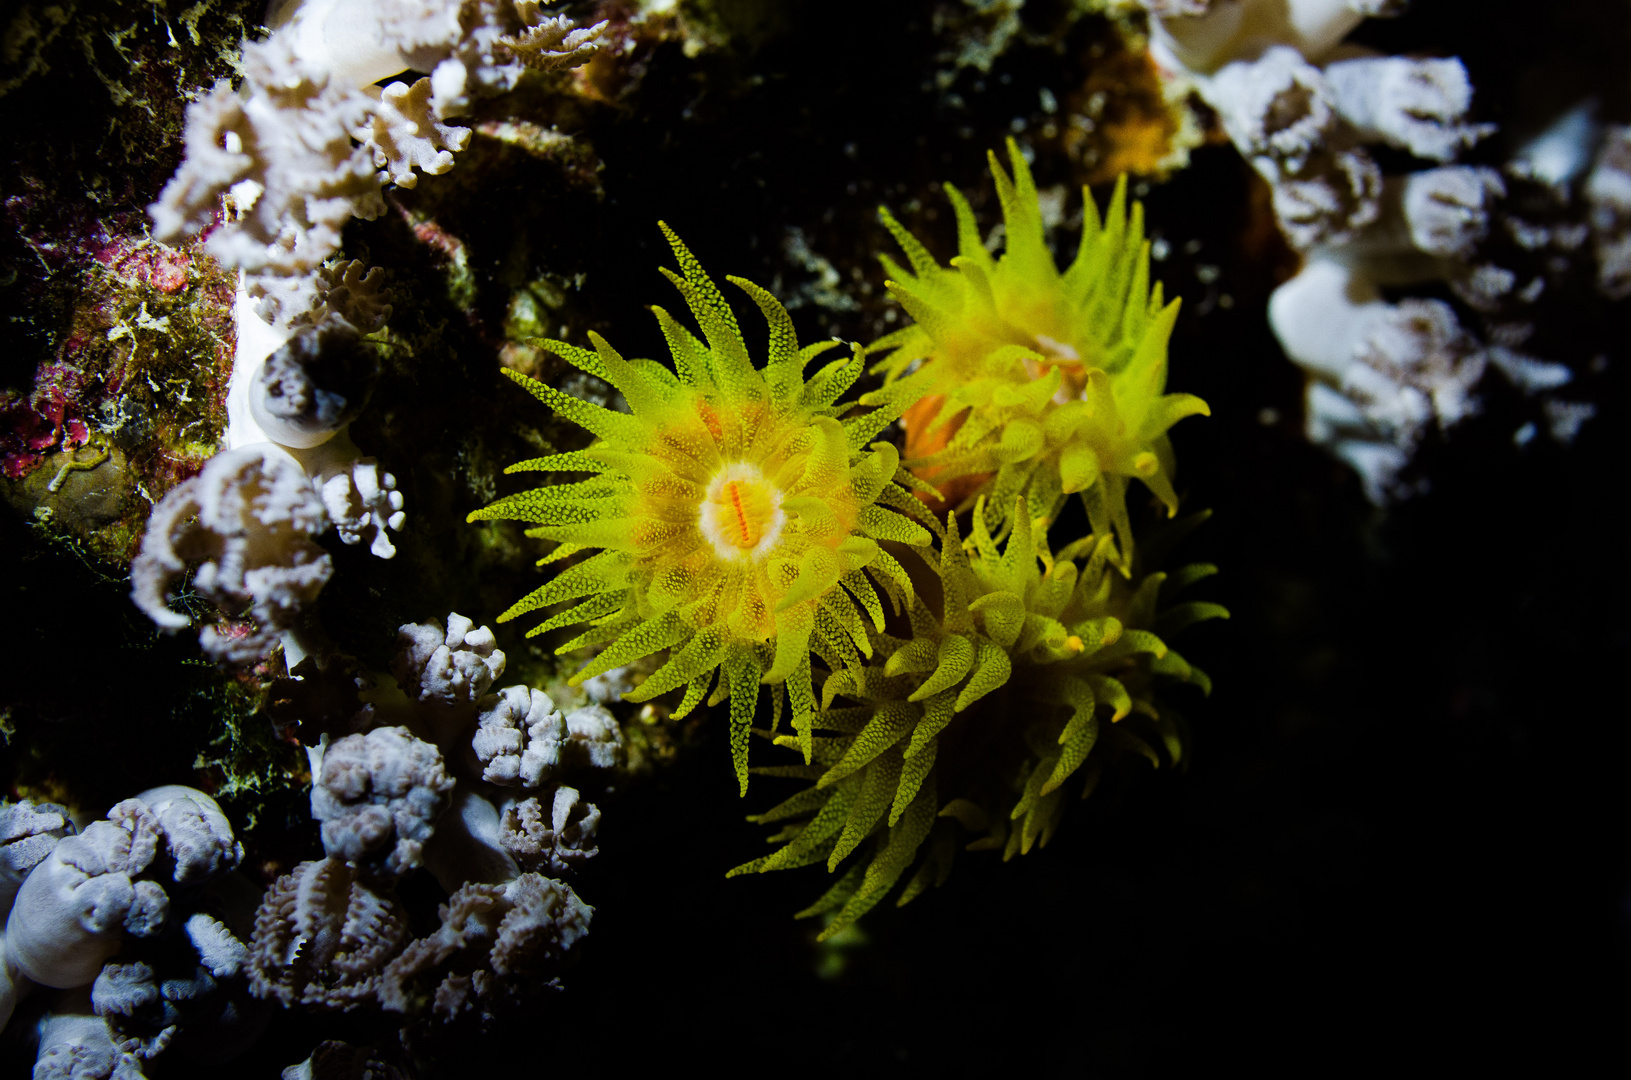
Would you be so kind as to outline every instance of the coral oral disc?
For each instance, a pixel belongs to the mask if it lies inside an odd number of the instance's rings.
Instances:
[[[758,467],[748,462],[735,462],[724,467],[711,479],[699,511],[699,527],[720,559],[729,561],[761,559],[775,547],[785,523],[781,491],[765,477]]]

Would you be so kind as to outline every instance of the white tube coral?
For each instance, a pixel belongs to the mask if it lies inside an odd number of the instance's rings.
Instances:
[[[398,652],[392,663],[392,672],[404,692],[413,700],[447,709],[476,704],[505,668],[505,654],[496,648],[496,639],[488,626],[476,627],[473,620],[451,612],[445,626],[435,619],[419,624],[405,624],[399,628]]]
[[[1586,196],[1590,210],[1590,221],[1598,265],[1598,287],[1606,295],[1617,300],[1631,295],[1631,127],[1614,127],[1607,132],[1586,184]]]
[[[1372,501],[1383,502],[1398,492],[1399,473],[1430,423],[1446,429],[1478,408],[1472,389],[1484,371],[1485,355],[1462,329],[1446,304],[1430,300],[1384,301],[1373,283],[1344,262],[1316,257],[1291,281],[1277,289],[1269,304],[1270,323],[1288,356],[1316,377],[1309,390],[1307,423],[1310,440],[1327,445],[1356,468]]]
[[[124,932],[146,937],[158,932],[169,914],[168,896],[158,884],[140,877],[160,851],[161,831],[157,818],[138,800],[127,800],[110,809],[107,819],[91,823],[84,833],[61,840],[21,886],[6,925],[6,949],[11,963],[31,980],[44,986],[67,988],[86,985],[95,978],[103,963],[119,949]]]
[[[535,873],[526,873],[503,885],[469,884],[458,888],[440,908],[441,926],[434,934],[409,944],[387,967],[381,979],[380,999],[385,1008],[399,1012],[428,1011],[440,1021],[451,1020],[467,1010],[477,1010],[512,988],[513,981],[546,979],[587,932],[594,909],[582,902],[568,885]]]
[[[273,447],[262,444],[216,454],[197,477],[173,488],[153,510],[140,552],[131,565],[132,601],[161,627],[173,631],[189,625],[189,618],[169,608],[171,586],[191,562],[199,564],[191,583],[194,591],[229,615],[249,614],[255,625],[245,630],[204,626],[199,639],[205,651],[220,662],[250,663],[268,654],[281,634],[291,634],[301,613],[315,598],[332,573],[332,559],[312,541],[328,524],[324,506],[297,463]]]
[[[402,727],[386,727],[340,739],[327,747],[311,793],[312,817],[321,823],[324,848],[332,858],[342,859],[375,876],[397,877],[422,863],[422,846],[430,839],[438,819],[447,808],[454,781],[446,774],[439,750]]]
[[[577,767],[606,768],[617,764],[623,749],[622,732],[614,717],[600,705],[589,705],[564,716],[545,693],[536,689],[517,686],[483,698],[472,748],[483,770],[482,779],[492,784],[535,788],[551,780],[559,769]]]
[[[39,1050],[32,1073],[33,1080],[144,1080],[139,1058],[117,1046],[104,1018],[93,1014],[89,996],[82,991],[64,997],[39,1021]]]
[[[1234,59],[1255,57],[1272,44],[1285,44],[1317,63],[1367,16],[1397,13],[1398,5],[1387,0],[1140,0],[1153,16],[1152,41],[1157,57],[1169,66],[1207,75]]]
[[[258,996],[274,998],[286,1006],[299,1005],[328,1009],[348,1009],[373,999],[378,992],[380,973],[409,937],[407,914],[399,904],[358,882],[355,870],[337,858],[301,864],[270,886],[257,913],[249,949],[251,987]]]
[[[23,881],[34,868],[48,856],[59,840],[73,832],[73,827],[65,807],[52,803],[35,803],[26,799],[16,803],[0,803],[0,916],[8,913],[14,898]]]
[[[219,1062],[241,1050],[264,1029],[270,1010],[250,998],[248,988],[249,950],[221,922],[204,913],[194,913],[183,922],[180,933],[166,934],[161,941],[105,965],[91,988],[92,1007],[106,1022],[118,1048],[147,1060],[172,1047],[192,1059]]]
[[[531,797],[505,805],[500,822],[501,838],[504,847],[522,868],[558,874],[568,873],[599,852],[594,842],[601,815],[596,805],[583,800],[577,790],[563,785],[555,790],[547,809],[542,799]]]
[[[442,819],[424,854],[425,865],[444,890],[452,893],[466,883],[502,884],[515,878],[522,870],[506,846],[499,811],[491,802],[473,790],[468,782],[460,780],[454,791],[452,808]]]
[[[171,879],[178,885],[198,885],[236,868],[243,859],[243,847],[235,838],[229,821],[216,800],[198,789],[182,785],[164,785],[143,792],[135,797],[154,814],[164,841],[163,853],[167,858]]]
[[[1399,477],[1428,427],[1448,428],[1477,408],[1471,389],[1490,361],[1527,394],[1564,368],[1517,355],[1499,337],[1523,329],[1514,321],[1491,325],[1494,313],[1535,298],[1546,283],[1538,275],[1524,285],[1512,270],[1487,260],[1497,205],[1509,197],[1507,180],[1491,168],[1448,165],[1384,178],[1364,144],[1384,143],[1429,161],[1447,162],[1495,130],[1495,125],[1468,122],[1474,91],[1461,60],[1375,56],[1340,41],[1364,17],[1398,14],[1404,5],[1387,0],[1220,0],[1209,3],[1142,0],[1152,14],[1152,53],[1170,77],[1189,82],[1217,112],[1231,140],[1269,184],[1280,229],[1307,260],[1301,273],[1278,289],[1270,304],[1270,321],[1289,357],[1310,373],[1306,434],[1355,466],[1371,499],[1382,503],[1404,492]],[[1462,329],[1451,307],[1434,298],[1384,303],[1378,288],[1436,282],[1446,284],[1485,317],[1486,346]],[[1501,222],[1521,247],[1567,246],[1569,230],[1535,227],[1508,213]],[[1615,253],[1613,195],[1599,202],[1599,263],[1607,281]],[[1547,400],[1542,407],[1564,418],[1553,428],[1571,432],[1584,412]],[[1520,159],[1507,166],[1510,177],[1558,173],[1554,164],[1527,168]],[[1580,138],[1553,140],[1565,153],[1536,153],[1536,158],[1569,158]],[[1618,190],[1605,172],[1604,191]]]
[[[251,416],[270,440],[287,448],[310,449],[328,441],[363,410],[381,370],[376,352],[363,344],[357,330],[349,322],[334,316],[294,336],[265,360],[250,383],[249,404]]]
[[[1333,62],[1324,69],[1325,78],[1336,107],[1365,141],[1385,142],[1428,160],[1446,162],[1496,129],[1494,124],[1469,124],[1462,121],[1472,104],[1473,88],[1460,59],[1413,59],[1401,57],[1374,57]]]

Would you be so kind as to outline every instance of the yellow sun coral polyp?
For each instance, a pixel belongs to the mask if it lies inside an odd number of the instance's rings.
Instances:
[[[709,483],[699,511],[699,527],[720,559],[758,561],[776,549],[787,517],[781,506],[783,497],[781,490],[764,476],[757,466],[747,462],[736,462],[722,468]]]
[[[960,537],[956,514],[948,514],[935,567],[926,552],[915,553],[939,579],[941,596],[934,608],[921,594],[909,606],[910,638],[874,635],[874,659],[831,674],[822,687],[822,709],[795,735],[772,736],[777,745],[800,751],[804,762],[758,768],[764,774],[807,781],[809,785],[752,821],[786,824],[771,838],[778,850],[733,869],[731,875],[795,868],[824,861],[832,873],[854,853],[862,853],[822,898],[800,915],[831,914],[823,939],[853,923],[904,879],[897,903],[903,905],[947,877],[956,848],[1001,851],[1004,861],[1048,843],[1064,814],[1069,780],[1084,797],[1093,791],[1103,770],[1124,757],[1180,763],[1187,735],[1175,711],[1157,700],[1157,682],[1194,684],[1209,693],[1210,681],[1167,645],[1167,638],[1194,623],[1228,615],[1210,602],[1172,603],[1175,593],[1216,571],[1205,563],[1128,579],[1110,569],[1110,537],[1089,535],[1052,552],[1044,519],[1033,519],[1023,497],[1007,517],[1014,523],[1004,545],[991,536],[978,503],[967,541]]]
[[[1015,142],[1009,140],[1012,179],[991,154],[990,164],[1005,222],[1006,251],[994,259],[982,243],[969,203],[953,186],[945,186],[958,221],[959,254],[946,269],[884,209],[881,216],[909,259],[909,272],[884,256],[888,288],[916,322],[871,346],[889,383],[863,402],[908,407],[920,402],[940,402],[928,429],[955,428],[942,448],[907,464],[946,491],[950,481],[991,475],[974,490],[987,493],[991,528],[1006,526],[1017,494],[1051,518],[1070,493],[1080,493],[1095,533],[1117,539],[1113,562],[1127,571],[1133,542],[1125,502],[1128,479],[1138,478],[1175,514],[1174,459],[1166,431],[1184,416],[1210,413],[1203,400],[1188,394],[1166,394],[1167,344],[1180,305],[1164,303],[1160,283],[1151,286],[1141,204],[1127,208],[1125,176],[1118,185],[1102,222],[1090,194],[1084,190],[1084,223],[1077,257],[1062,274],[1048,249],[1034,182]]]
[[[630,412],[606,410],[507,369],[507,374],[562,416],[597,436],[587,449],[520,462],[506,471],[578,471],[596,474],[578,483],[551,485],[512,495],[470,515],[470,520],[509,519],[532,523],[528,535],[561,543],[549,561],[600,548],[500,614],[499,621],[575,600],[528,633],[587,623],[587,629],[556,651],[605,646],[573,679],[574,683],[668,649],[667,661],[625,699],[641,702],[683,686],[682,716],[708,696],[717,669],[722,673],[710,703],[730,698],[731,745],[740,785],[746,791],[748,735],[761,681],[786,684],[795,726],[807,727],[816,707],[811,675],[812,651],[833,671],[872,655],[868,628],[881,633],[884,615],[876,584],[900,606],[913,596],[907,574],[877,541],[927,545],[931,534],[904,515],[923,516],[921,505],[896,483],[900,457],[892,444],[868,442],[899,415],[898,408],[877,409],[841,420],[838,399],[862,372],[861,350],[805,379],[804,367],[835,341],[799,349],[790,318],[780,303],[753,283],[729,277],[756,302],[770,326],[768,364],[756,369],[730,307],[689,251],[662,225],[684,275],[665,270],[698,320],[705,340],[699,340],[661,308],[653,308],[673,356],[674,370],[651,361],[623,359],[600,335],[590,334],[594,352],[551,340],[539,344],[621,392]]]

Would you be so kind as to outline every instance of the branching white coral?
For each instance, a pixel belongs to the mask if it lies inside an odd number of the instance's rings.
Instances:
[[[212,234],[206,246],[222,263],[245,270],[248,294],[263,301],[258,312],[266,321],[285,325],[304,312],[287,310],[265,280],[309,277],[339,249],[341,229],[352,216],[375,217],[383,208],[370,150],[353,145],[350,132],[362,123],[373,102],[355,87],[332,82],[328,72],[300,58],[291,39],[275,34],[268,42],[244,44],[245,94],[237,94],[222,82],[207,97],[189,107],[187,133],[189,156],[152,208],[155,238],[170,243],[200,228],[214,216],[221,195],[231,188],[239,199],[240,214]]]
[[[266,42],[244,44],[244,83],[236,94],[224,82],[188,110],[186,161],[151,209],[157,238],[168,243],[197,231],[214,218],[222,195],[232,189],[244,212],[211,235],[209,250],[225,263],[245,270],[248,294],[260,300],[258,315],[279,327],[294,325],[311,310],[291,301],[310,298],[309,280],[340,245],[340,231],[352,215],[371,219],[383,209],[379,188],[385,181],[412,188],[420,171],[438,175],[452,167],[452,153],[467,145],[470,130],[442,122],[468,109],[471,94],[509,90],[525,66],[566,67],[587,61],[605,24],[576,31],[561,18],[543,19],[534,3],[517,6],[500,0],[417,0],[388,6],[362,0],[315,0],[284,7],[275,33]],[[373,84],[409,70],[429,71],[427,78],[377,89]]]
[[[350,133],[372,152],[374,165],[382,170],[382,176],[399,187],[413,188],[419,180],[415,168],[429,175],[440,175],[453,168],[453,152],[464,150],[470,138],[470,129],[442,123],[436,116],[431,105],[431,81],[427,76],[412,84],[394,83],[383,88],[369,87],[363,92],[377,99],[377,105],[362,124]]]
[[[592,26],[576,28],[566,16],[544,17],[536,0],[516,0],[515,7],[526,28],[501,40],[518,60],[528,67],[543,70],[560,70],[587,62],[599,48],[598,41],[608,24],[604,20]]]
[[[468,109],[472,95],[509,90],[527,66],[561,70],[587,61],[607,23],[579,30],[526,0],[409,0],[385,5],[365,0],[298,0],[276,6],[270,39],[243,45],[243,84],[236,92],[224,81],[188,109],[185,162],[150,209],[156,239],[173,243],[215,220],[228,191],[236,204],[206,245],[223,264],[241,269],[237,348],[229,394],[229,449],[265,440],[294,451],[312,449],[340,434],[366,398],[367,379],[325,384],[309,364],[326,350],[321,344],[281,350],[300,326],[370,332],[384,319],[371,272],[366,278],[350,263],[337,283],[328,262],[338,252],[343,226],[353,216],[372,218],[382,211],[381,185],[416,186],[418,173],[444,174],[471,131],[444,121]],[[331,448],[318,472],[298,454],[317,486],[344,543],[369,541],[372,553],[388,559],[396,553],[386,531],[404,524],[403,498],[391,476],[370,459],[336,462]],[[429,76],[376,88],[375,83],[413,69]]]
[[[298,465],[271,445],[261,444],[217,454],[197,477],[173,488],[152,511],[142,546],[131,567],[133,602],[162,627],[173,631],[189,625],[189,618],[169,608],[171,586],[191,562],[198,565],[191,583],[193,591],[232,618],[247,616],[254,621],[248,628],[208,625],[199,634],[204,651],[223,663],[249,663],[267,655],[281,634],[291,634],[303,609],[312,602],[333,571],[331,558],[312,541],[328,524],[324,506]]]
[[[314,476],[323,502],[342,542],[355,545],[371,538],[370,551],[380,558],[392,558],[396,551],[387,534],[387,528],[400,532],[405,523],[404,501],[393,474],[381,470],[375,458],[365,457],[346,462],[336,468],[325,468]]]

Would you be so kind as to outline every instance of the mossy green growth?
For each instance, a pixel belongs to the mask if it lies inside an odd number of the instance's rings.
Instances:
[[[1178,419],[1210,412],[1204,401],[1189,394],[1166,394],[1167,344],[1180,304],[1164,302],[1161,284],[1151,286],[1141,204],[1128,208],[1124,175],[1103,218],[1084,188],[1084,225],[1076,258],[1061,274],[1047,245],[1034,181],[1016,143],[1008,141],[1012,178],[991,154],[990,166],[1004,217],[1006,251],[996,259],[985,249],[968,201],[950,184],[945,187],[957,215],[959,255],[945,268],[884,209],[881,218],[907,254],[910,271],[883,256],[888,288],[916,322],[874,343],[867,351],[886,354],[876,366],[889,383],[862,401],[905,408],[922,402],[930,432],[947,427],[945,446],[907,464],[938,484],[964,477],[984,477],[989,529],[1008,528],[1015,495],[1026,494],[1029,506],[1051,518],[1070,493],[1080,493],[1095,534],[1116,537],[1111,561],[1126,573],[1134,545],[1126,507],[1127,482],[1139,478],[1175,515],[1174,457],[1166,432]]]
[[[561,543],[548,561],[593,551],[499,615],[500,622],[572,600],[576,603],[531,628],[531,635],[566,626],[587,626],[557,651],[605,646],[573,679],[574,683],[668,649],[668,660],[625,699],[639,702],[684,687],[677,715],[730,698],[731,747],[740,786],[746,792],[748,739],[761,681],[786,685],[797,723],[807,724],[815,709],[811,652],[834,670],[864,661],[885,621],[879,588],[899,607],[913,600],[910,579],[879,541],[926,546],[933,521],[899,481],[911,483],[892,444],[870,441],[900,414],[897,408],[871,409],[840,420],[853,406],[837,404],[863,370],[861,350],[804,378],[804,368],[836,341],[799,347],[787,310],[765,290],[743,279],[728,278],[756,302],[769,324],[769,362],[755,367],[731,308],[689,250],[663,225],[682,272],[665,270],[701,326],[701,340],[661,308],[652,308],[671,350],[674,368],[648,360],[624,360],[600,335],[590,334],[593,351],[551,340],[534,343],[615,387],[629,405],[627,414],[593,405],[515,372],[504,372],[559,414],[597,437],[587,449],[520,462],[506,471],[586,472],[594,475],[577,483],[547,485],[498,500],[469,519],[513,519],[533,524],[527,535]]]
[[[785,869],[824,861],[833,872],[854,852],[862,852],[835,885],[802,915],[834,914],[822,936],[837,933],[875,905],[905,876],[897,903],[903,905],[949,873],[960,826],[969,850],[1000,849],[1005,860],[1048,842],[1059,825],[1069,780],[1086,796],[1118,757],[1138,756],[1158,766],[1182,761],[1187,734],[1177,714],[1154,699],[1157,680],[1192,683],[1209,692],[1210,680],[1166,644],[1166,638],[1190,623],[1228,615],[1216,603],[1170,603],[1175,591],[1216,571],[1206,564],[1129,580],[1111,567],[1112,541],[1108,535],[1087,536],[1054,553],[1047,548],[1045,519],[1033,520],[1022,496],[1007,517],[1014,523],[1005,545],[994,540],[978,505],[967,542],[959,536],[955,515],[948,515],[936,568],[942,594],[934,608],[921,594],[910,603],[910,637],[874,633],[871,662],[831,672],[812,729],[773,737],[778,745],[800,750],[805,763],[758,768],[754,771],[809,781],[809,786],[751,821],[790,822],[771,838],[778,850],[734,869],[733,874]]]

